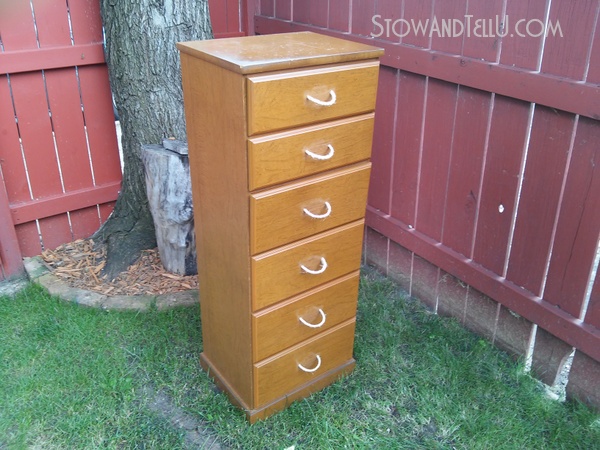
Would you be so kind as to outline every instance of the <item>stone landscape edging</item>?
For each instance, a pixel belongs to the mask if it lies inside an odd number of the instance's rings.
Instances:
[[[87,307],[118,311],[132,310],[139,311],[147,311],[153,308],[160,310],[182,307],[191,307],[199,304],[198,290],[192,290],[156,295],[119,295],[111,296],[83,289],[72,287],[55,275],[45,264],[40,256],[24,258],[24,266],[30,280],[46,288],[51,294],[59,297],[64,300]]]

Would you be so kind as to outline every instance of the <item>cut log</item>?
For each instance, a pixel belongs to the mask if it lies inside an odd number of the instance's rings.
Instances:
[[[144,165],[147,196],[155,227],[158,249],[163,266],[167,271],[181,275],[192,275],[197,274],[197,269],[194,224],[190,175],[186,143],[170,139],[161,145],[143,145],[141,154]]]

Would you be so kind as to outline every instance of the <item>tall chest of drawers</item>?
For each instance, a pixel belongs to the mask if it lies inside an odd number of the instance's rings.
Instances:
[[[327,385],[354,368],[353,349],[358,282],[365,211],[370,170],[370,158],[380,51],[378,48],[307,32],[178,43],[181,54],[182,74],[195,217],[203,342],[201,365],[244,411],[252,423]]]

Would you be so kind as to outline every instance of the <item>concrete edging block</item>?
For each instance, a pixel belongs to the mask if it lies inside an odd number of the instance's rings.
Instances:
[[[129,310],[140,311],[147,311],[154,307],[160,310],[164,310],[173,308],[194,306],[199,304],[199,290],[193,290],[157,295],[140,295],[130,296],[120,295],[110,296],[78,288],[70,287],[58,277],[53,274],[40,257],[24,258],[25,269],[31,281],[40,285],[47,289],[50,294],[57,296],[66,301],[92,308],[98,308],[106,310],[123,311]]]

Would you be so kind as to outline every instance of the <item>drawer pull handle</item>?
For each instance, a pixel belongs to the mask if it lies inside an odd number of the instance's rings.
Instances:
[[[313,152],[307,149],[305,149],[305,154],[316,160],[327,160],[331,159],[334,155],[334,148],[332,145],[328,144],[328,153],[324,155],[321,155]]]
[[[324,273],[328,266],[326,261],[324,257],[321,257],[321,268],[317,270],[312,270],[303,265],[300,265],[300,268],[305,272],[309,274],[316,275]]]
[[[304,325],[311,328],[319,328],[325,324],[326,320],[326,315],[323,310],[319,307],[319,312],[321,316],[321,321],[317,324],[312,324],[306,321],[301,317],[299,319],[300,322]]]
[[[307,94],[306,99],[320,106],[331,106],[335,104],[337,99],[334,89],[329,91],[330,99],[326,101],[320,100],[312,96]]]
[[[303,208],[303,212],[310,217],[316,219],[323,219],[327,218],[331,214],[332,210],[331,204],[325,200],[324,204],[326,208],[326,212],[322,214],[317,214],[313,213],[306,208]]]
[[[316,355],[317,363],[317,364],[314,368],[310,369],[309,369],[305,367],[301,364],[298,364],[298,368],[305,372],[310,373],[316,372],[320,367],[321,365],[321,359],[319,355]]]

